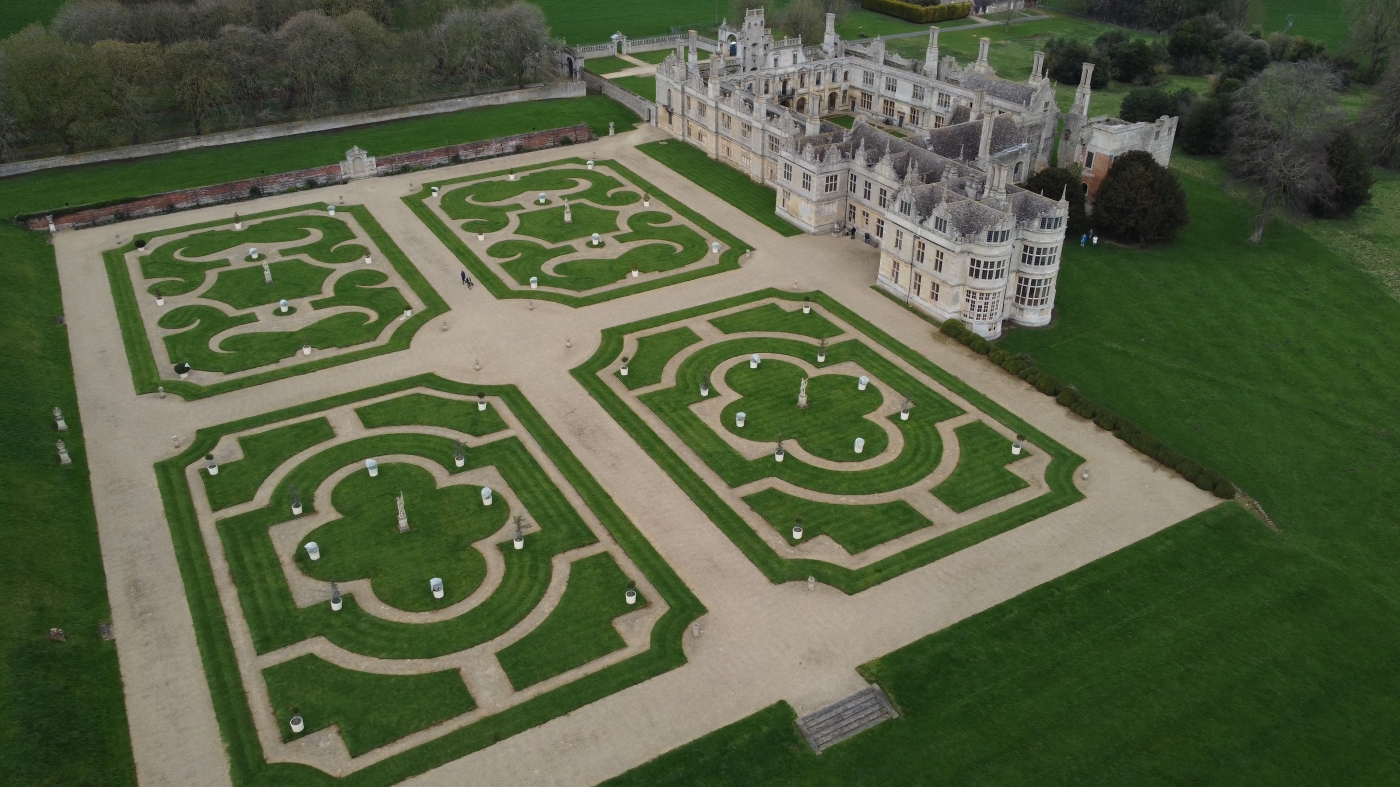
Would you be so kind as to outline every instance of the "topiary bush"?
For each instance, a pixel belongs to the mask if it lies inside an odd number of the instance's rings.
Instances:
[[[1194,460],[1189,458],[1182,461],[1176,468],[1179,474],[1185,479],[1194,483],[1203,470],[1202,465]]]
[[[1237,488],[1227,479],[1221,478],[1213,489],[1213,493],[1218,497],[1222,499],[1233,499],[1237,494]]]
[[[1095,227],[1102,229],[1104,235],[1124,243],[1153,244],[1171,241],[1190,220],[1185,193],[1174,174],[1160,165],[1147,151],[1131,151],[1116,158],[1095,195],[1093,215]]]

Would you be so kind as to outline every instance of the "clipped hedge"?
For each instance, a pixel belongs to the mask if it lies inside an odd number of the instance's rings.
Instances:
[[[937,5],[925,5],[897,0],[862,0],[862,7],[867,10],[888,15],[916,23],[925,24],[964,18],[970,15],[972,8],[972,2],[960,2]]]
[[[1214,469],[1209,468],[1171,448],[1155,436],[1142,430],[1123,417],[1066,385],[1051,375],[1036,369],[1028,358],[1018,357],[977,335],[956,318],[942,323],[939,329],[941,333],[960,342],[1007,372],[1024,380],[1043,394],[1054,397],[1057,403],[1079,416],[1108,431],[1138,451],[1171,469],[1204,491],[1208,491],[1223,499],[1233,499],[1237,493],[1235,485]]]

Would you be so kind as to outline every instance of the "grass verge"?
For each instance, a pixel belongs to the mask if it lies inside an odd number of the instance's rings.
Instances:
[[[776,190],[753,182],[744,173],[708,157],[701,151],[683,142],[675,140],[663,140],[637,146],[638,150],[670,168],[682,176],[725,201],[781,235],[789,237],[802,234],[801,230],[775,215]]]

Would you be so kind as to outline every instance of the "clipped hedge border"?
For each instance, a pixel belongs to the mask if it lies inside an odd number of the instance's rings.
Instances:
[[[1108,408],[1090,399],[1046,372],[1040,371],[1028,356],[1013,354],[967,329],[961,321],[954,319],[942,323],[940,329],[943,334],[960,342],[995,365],[1027,382],[1043,394],[1054,397],[1059,404],[1108,431],[1138,451],[1176,472],[1202,490],[1210,492],[1223,499],[1234,499],[1238,491],[1234,484],[1217,471],[1185,456]]]
[[[136,248],[134,243],[167,235],[232,224],[234,219],[222,219],[135,235],[126,246],[105,251],[103,255],[136,394],[156,393],[158,385],[188,400],[199,399],[409,348],[414,335],[434,318],[450,310],[448,305],[363,205],[337,207],[354,215],[369,237],[424,304],[424,309],[396,328],[385,344],[227,380],[205,386],[185,380],[161,378],[147,331],[138,306],[136,290],[123,256]],[[247,215],[240,220],[247,221],[324,208],[323,202]]]
[[[596,353],[570,373],[670,476],[692,500],[773,583],[801,581],[811,576],[848,594],[856,593],[1072,504],[1085,497],[1073,483],[1073,472],[1085,460],[1037,429],[822,292],[790,293],[775,289],[766,289],[606,329]],[[879,344],[922,373],[956,393],[990,417],[1028,437],[1052,457],[1045,477],[1051,491],[1024,503],[909,548],[860,569],[851,569],[819,560],[782,558],[717,493],[598,376],[620,355],[627,334],[761,300],[776,299],[799,303],[808,298],[860,331],[868,341]]]
[[[526,166],[425,183],[419,192],[402,198],[408,206],[433,233],[487,289],[496,299],[517,298],[554,301],[575,308],[582,307],[739,268],[740,257],[752,247],[659,189],[615,160],[596,160],[595,164],[604,165],[623,175],[635,186],[639,187],[673,211],[705,229],[728,246],[717,265],[710,265],[671,276],[662,275],[636,284],[581,296],[546,290],[514,289],[498,276],[493,269],[478,257],[446,222],[424,203],[433,186],[443,187],[450,184],[483,180],[512,172],[523,173],[552,168],[562,164],[586,164],[581,158],[567,158]]]
[[[239,787],[386,787],[472,753],[686,663],[681,639],[688,625],[707,610],[515,386],[472,386],[425,374],[200,430],[185,451],[154,466],[195,629],[197,642],[229,760],[232,782]],[[503,400],[670,607],[654,627],[649,650],[339,779],[306,765],[266,762],[257,734],[184,469],[210,451],[222,436],[418,387],[458,394],[484,392]]]
[[[959,2],[936,5],[924,5],[894,0],[862,0],[861,4],[864,9],[921,24],[965,18],[971,14],[972,2]]]

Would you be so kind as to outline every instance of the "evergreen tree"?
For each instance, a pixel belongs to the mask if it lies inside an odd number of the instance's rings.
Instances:
[[[1086,203],[1083,185],[1079,175],[1071,169],[1056,167],[1051,167],[1042,170],[1027,180],[1024,186],[1027,190],[1057,200],[1064,194],[1069,204],[1066,237],[1077,236],[1087,231],[1089,227],[1086,218]]]
[[[1310,205],[1310,212],[1316,216],[1328,218],[1344,218],[1352,216],[1358,208],[1370,201],[1373,182],[1370,162],[1357,137],[1350,127],[1342,126],[1327,146],[1327,163],[1335,182],[1334,188],[1316,197]]]
[[[1171,241],[1190,220],[1185,194],[1174,174],[1160,165],[1146,151],[1133,151],[1118,157],[1103,180],[1096,195],[1093,214],[1094,227],[1107,237],[1132,244],[1152,244]]]
[[[1229,134],[1225,119],[1224,103],[1217,97],[1209,97],[1197,101],[1181,120],[1177,135],[1177,141],[1186,153],[1218,155],[1225,152],[1229,144]]]
[[[1154,122],[1163,115],[1175,115],[1177,111],[1177,100],[1161,89],[1149,88],[1135,88],[1128,93],[1121,105],[1119,116],[1122,120],[1133,122]]]

